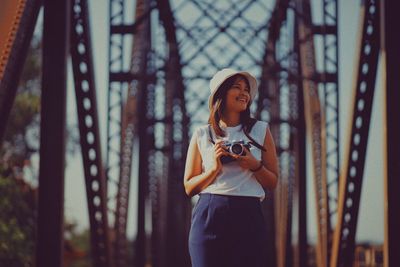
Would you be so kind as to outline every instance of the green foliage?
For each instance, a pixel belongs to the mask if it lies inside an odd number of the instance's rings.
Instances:
[[[24,167],[28,165],[32,155],[38,151],[39,147],[39,135],[38,137],[39,125],[40,95],[40,77],[41,73],[40,66],[40,58],[41,56],[39,39],[36,39],[31,43],[31,47],[22,72],[16,97],[13,104],[4,138],[0,148],[0,266],[14,267],[15,266],[33,266],[35,249],[35,241],[36,203],[35,190],[28,184],[24,181]]]
[[[90,256],[90,232],[88,228],[82,231],[78,231],[76,223],[65,221],[64,227],[65,239],[65,256],[66,260],[65,265],[67,267],[92,267]]]
[[[34,251],[35,229],[34,225],[35,221],[35,212],[36,208],[33,200],[34,196],[34,192],[24,187],[22,183],[18,183],[18,180],[13,178],[0,176],[0,262],[0,266],[32,266]]]
[[[39,135],[40,89],[40,77],[41,73],[40,66],[40,59],[41,53],[39,40],[33,39],[21,76],[16,96],[11,111],[2,145],[0,151],[0,164],[5,165],[9,168],[21,172],[26,162],[30,160],[31,155],[35,153],[39,150]]]
[[[41,74],[41,38],[37,35],[32,41],[20,79],[16,96],[10,114],[3,141],[0,145],[0,266],[32,266],[35,249],[35,218],[37,209],[36,205],[35,190],[25,181],[32,180],[37,180],[37,167],[30,164],[31,157],[39,152],[40,136]],[[91,266],[89,250],[89,231],[78,232],[74,225],[71,229],[71,224],[66,223],[68,237],[65,244],[65,266],[78,267]],[[76,128],[66,130],[70,143],[67,143],[67,152],[74,153],[77,149],[78,132]],[[31,168],[31,179],[25,176],[28,167]],[[71,260],[68,264],[67,249],[69,248]]]

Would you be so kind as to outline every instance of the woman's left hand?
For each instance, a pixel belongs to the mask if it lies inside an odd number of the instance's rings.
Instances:
[[[259,165],[260,164],[258,160],[254,157],[247,147],[244,147],[245,151],[245,155],[240,156],[238,155],[234,155],[234,157],[237,161],[240,166],[245,169],[256,169]]]

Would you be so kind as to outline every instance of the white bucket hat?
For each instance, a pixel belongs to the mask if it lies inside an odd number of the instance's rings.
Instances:
[[[255,77],[248,72],[244,71],[239,71],[232,69],[228,68],[224,68],[216,73],[212,78],[209,83],[210,90],[209,103],[210,110],[212,106],[212,102],[215,94],[224,81],[233,76],[237,74],[240,74],[246,77],[248,81],[250,88],[250,93],[251,101],[254,100],[258,90],[257,89],[257,81]]]

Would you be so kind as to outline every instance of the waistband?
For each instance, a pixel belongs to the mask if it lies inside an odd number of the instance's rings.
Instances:
[[[204,199],[204,198],[208,199],[210,198],[222,200],[226,201],[230,203],[243,203],[256,204],[260,204],[260,198],[258,197],[250,196],[230,195],[226,195],[210,193],[200,193],[199,195],[200,199]]]

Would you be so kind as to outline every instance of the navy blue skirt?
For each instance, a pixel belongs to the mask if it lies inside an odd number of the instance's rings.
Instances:
[[[189,235],[189,251],[193,267],[262,267],[266,266],[266,233],[264,219],[259,198],[254,197],[232,196],[202,193],[192,212],[192,218],[191,227]]]

